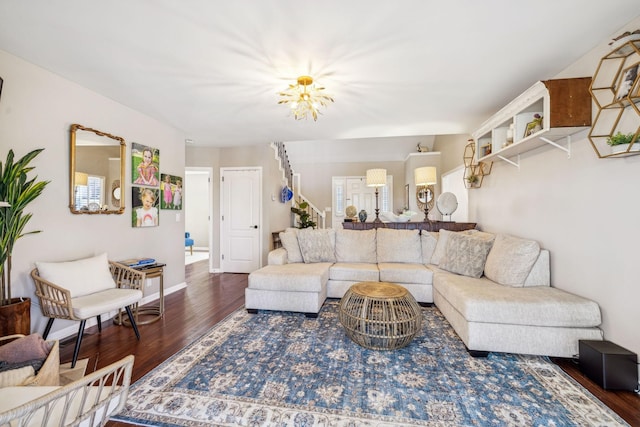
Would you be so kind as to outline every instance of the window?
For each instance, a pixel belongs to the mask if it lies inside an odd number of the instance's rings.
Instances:
[[[84,209],[88,208],[89,204],[94,203],[100,206],[104,206],[104,191],[103,191],[105,179],[104,177],[88,175],[87,185],[76,185],[75,190],[75,204],[78,209]]]

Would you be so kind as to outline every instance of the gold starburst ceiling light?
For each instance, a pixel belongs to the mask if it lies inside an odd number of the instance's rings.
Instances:
[[[320,107],[326,107],[329,102],[334,102],[333,98],[324,92],[325,88],[316,86],[313,82],[313,78],[309,76],[300,76],[297,80],[297,84],[291,84],[288,89],[279,93],[280,98],[279,104],[289,104],[295,120],[306,119],[310,114],[316,122],[317,120]]]

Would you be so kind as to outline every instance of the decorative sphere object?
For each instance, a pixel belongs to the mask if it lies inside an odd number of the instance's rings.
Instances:
[[[367,218],[367,212],[365,210],[361,210],[358,215],[360,223],[361,222],[365,222]]]
[[[357,209],[355,206],[351,205],[350,205],[346,207],[345,212],[347,217],[350,218],[354,218],[357,214]]]

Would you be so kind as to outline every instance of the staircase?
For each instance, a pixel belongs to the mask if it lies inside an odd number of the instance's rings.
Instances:
[[[279,163],[279,169],[281,170],[283,179],[288,187],[293,191],[292,206],[305,202],[308,204],[306,211],[310,214],[310,219],[316,223],[316,228],[326,228],[326,212],[317,208],[309,199],[302,194],[300,182],[300,174],[293,171],[287,155],[285,146],[283,142],[274,142],[270,144],[275,152],[275,158]]]

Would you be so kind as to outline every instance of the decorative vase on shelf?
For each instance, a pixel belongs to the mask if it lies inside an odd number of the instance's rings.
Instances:
[[[361,222],[365,222],[367,218],[367,212],[365,210],[361,210],[358,215],[359,221]]]

